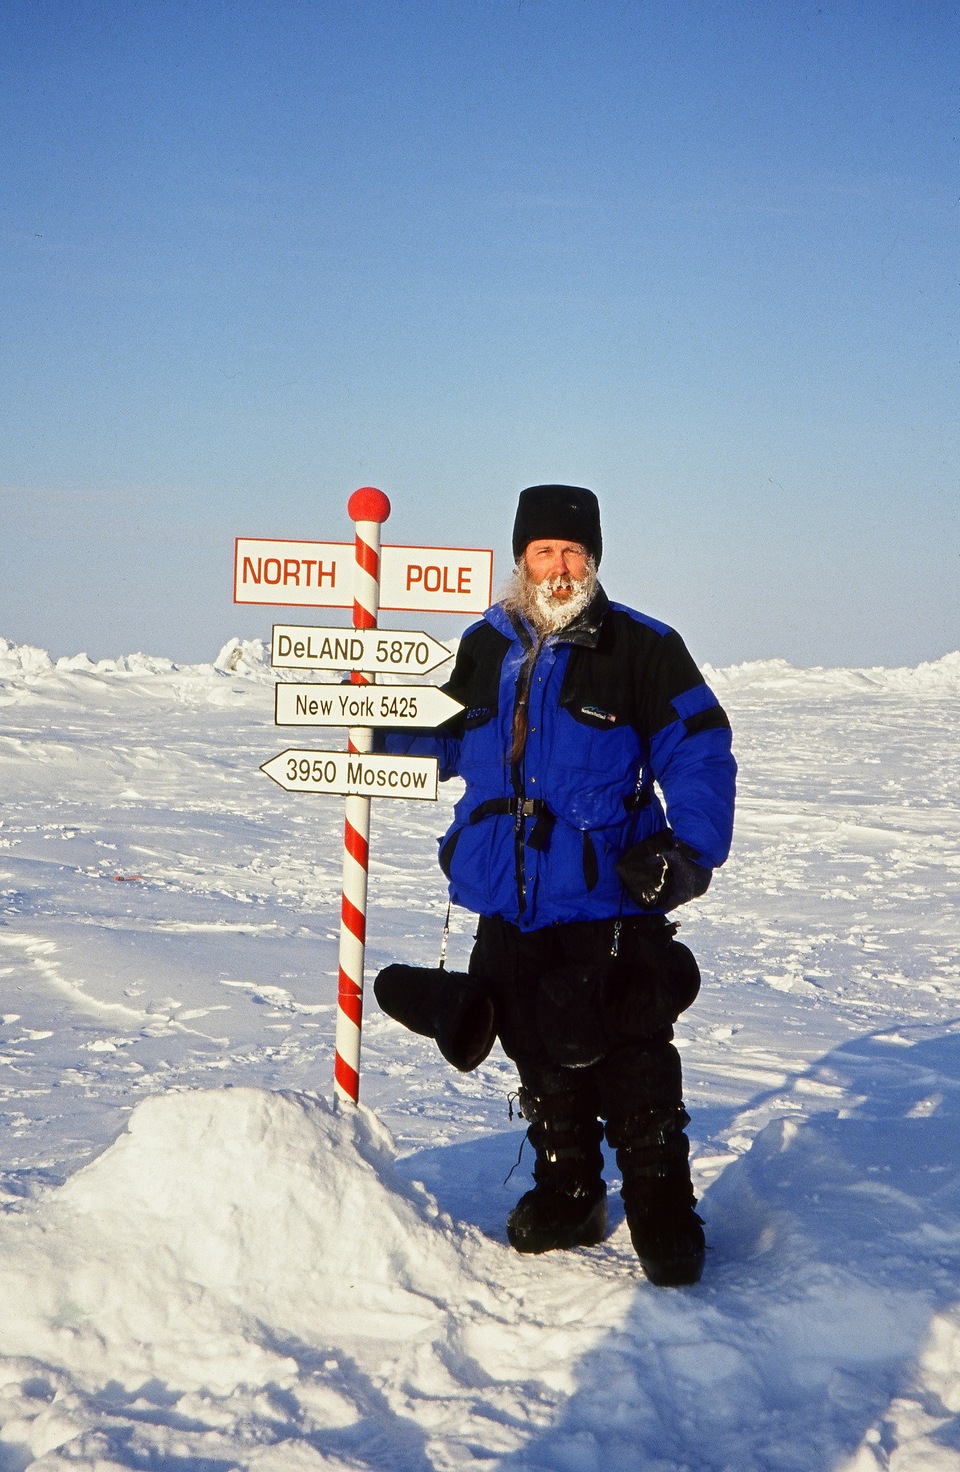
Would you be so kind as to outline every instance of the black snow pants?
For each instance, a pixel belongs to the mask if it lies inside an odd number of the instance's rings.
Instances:
[[[499,917],[481,917],[469,972],[483,979],[495,998],[499,1041],[517,1066],[523,1088],[534,1096],[566,1095],[578,1113],[610,1121],[683,1108],[680,1058],[673,1044],[673,1022],[698,993],[699,975],[692,953],[673,939],[676,927],[661,916],[637,916],[614,920],[567,923],[527,933]]]

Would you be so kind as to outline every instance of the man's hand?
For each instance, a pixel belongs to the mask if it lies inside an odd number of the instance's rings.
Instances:
[[[688,846],[677,840],[669,829],[650,837],[626,852],[617,863],[617,869],[630,897],[643,909],[670,911],[704,893],[710,884],[712,871],[697,862]]]

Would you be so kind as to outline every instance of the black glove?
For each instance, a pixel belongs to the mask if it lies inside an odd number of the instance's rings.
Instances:
[[[709,886],[713,871],[696,862],[691,847],[676,839],[671,831],[667,829],[648,838],[624,853],[616,866],[628,894],[640,908],[667,912],[703,894]]]

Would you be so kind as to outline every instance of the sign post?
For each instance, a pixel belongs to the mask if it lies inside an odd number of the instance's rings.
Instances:
[[[352,794],[345,797],[344,848],[338,982],[338,1003],[335,1050],[335,1089],[339,1098],[358,1103],[369,854],[370,797]],[[354,579],[353,628],[366,631],[376,627],[379,603],[381,525],[390,515],[390,503],[384,492],[367,486],[352,493],[347,511],[356,524],[355,537],[356,562]],[[370,754],[373,738],[371,727],[350,727],[348,734],[348,752]],[[350,681],[354,684],[372,683],[369,676],[353,670]]]
[[[262,765],[262,771],[287,791],[345,795],[344,841],[334,1079],[336,1100],[358,1103],[369,854],[371,796],[437,800],[438,758],[373,754],[373,728],[436,727],[464,708],[439,688],[420,685],[376,685],[377,676],[424,675],[451,656],[445,646],[424,632],[379,631],[377,624],[380,609],[476,614],[491,602],[493,561],[491,550],[381,545],[381,527],[390,515],[390,501],[381,490],[365,486],[349,496],[348,512],[355,525],[355,544],[240,538],[235,541],[234,602],[352,609],[353,629],[274,625],[270,658],[275,669],[350,671],[350,684],[277,683],[275,695],[277,725],[347,726],[347,753],[289,748]]]

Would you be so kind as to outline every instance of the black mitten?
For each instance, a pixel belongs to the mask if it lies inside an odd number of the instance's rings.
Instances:
[[[667,829],[648,838],[624,853],[616,866],[627,892],[636,904],[645,909],[667,912],[703,894],[711,883],[712,871],[696,861],[692,850]]]
[[[434,1039],[444,1057],[461,1072],[470,1072],[488,1056],[496,1037],[496,1024],[493,1000],[483,983],[474,976],[441,968],[425,968],[396,963],[381,970],[374,982],[375,995],[382,1010],[411,1030]]]

